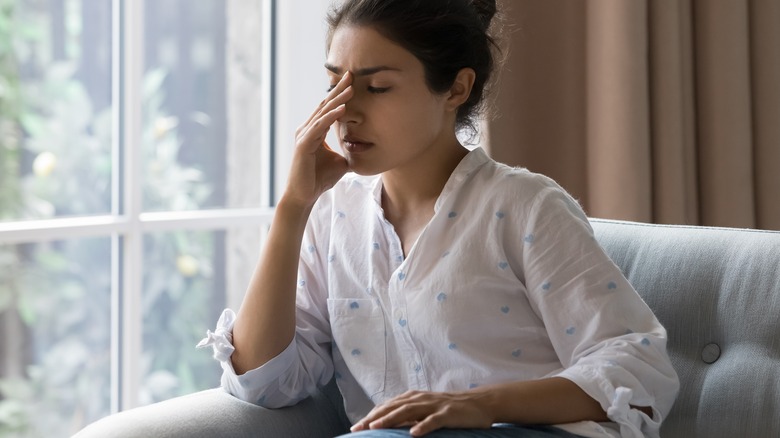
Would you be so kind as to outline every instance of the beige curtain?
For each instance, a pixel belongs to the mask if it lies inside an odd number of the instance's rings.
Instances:
[[[503,42],[507,58],[492,93],[493,117],[488,121],[487,149],[496,160],[529,168],[554,178],[582,202],[589,216],[651,222],[780,229],[780,0],[506,0],[498,2],[505,12]]]

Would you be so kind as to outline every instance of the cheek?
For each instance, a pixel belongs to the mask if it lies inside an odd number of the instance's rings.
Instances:
[[[443,110],[437,101],[431,97],[424,99],[417,99],[412,103],[407,105],[403,114],[407,124],[413,132],[426,137],[438,135],[443,127]]]
[[[405,119],[408,123],[421,124],[427,124],[427,121],[440,118],[442,111],[441,103],[433,96],[418,94],[408,93],[403,95],[394,96],[394,111],[398,117]]]

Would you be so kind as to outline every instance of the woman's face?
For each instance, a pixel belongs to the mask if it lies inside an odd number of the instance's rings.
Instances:
[[[336,84],[346,71],[352,72],[354,96],[346,103],[345,114],[335,124],[341,147],[349,163],[351,170],[359,174],[371,175],[405,167],[412,169],[438,160],[437,154],[444,153],[454,140],[455,113],[447,104],[448,93],[434,95],[426,85],[423,64],[411,53],[382,35],[370,27],[343,25],[334,32],[328,54],[326,65],[331,85]]]

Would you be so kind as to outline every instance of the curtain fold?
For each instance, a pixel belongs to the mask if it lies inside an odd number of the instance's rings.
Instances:
[[[642,1],[588,0],[586,14],[586,84],[587,168],[590,208],[607,217],[619,217],[648,222],[652,219],[650,161],[649,109],[648,80],[647,7]]]
[[[753,101],[754,163],[755,171],[756,203],[758,207],[756,211],[757,227],[780,229],[780,2],[771,0],[751,1],[750,13],[751,65],[751,78]]]
[[[550,175],[580,200],[590,216],[652,222],[780,229],[780,3],[775,0],[589,0],[585,2],[561,0],[506,0],[499,2],[505,14],[507,58],[492,94],[495,116],[488,121],[488,150],[495,159]]]
[[[665,2],[649,2],[649,25],[650,95],[652,162],[653,221],[666,223],[699,224],[698,172],[696,145],[693,82],[692,34],[690,1],[682,0],[675,5],[669,5]]]

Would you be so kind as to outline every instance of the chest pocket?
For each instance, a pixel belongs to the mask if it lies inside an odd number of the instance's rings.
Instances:
[[[385,320],[382,309],[373,299],[328,299],[328,305],[333,339],[348,369],[369,397],[384,391],[387,365]]]

